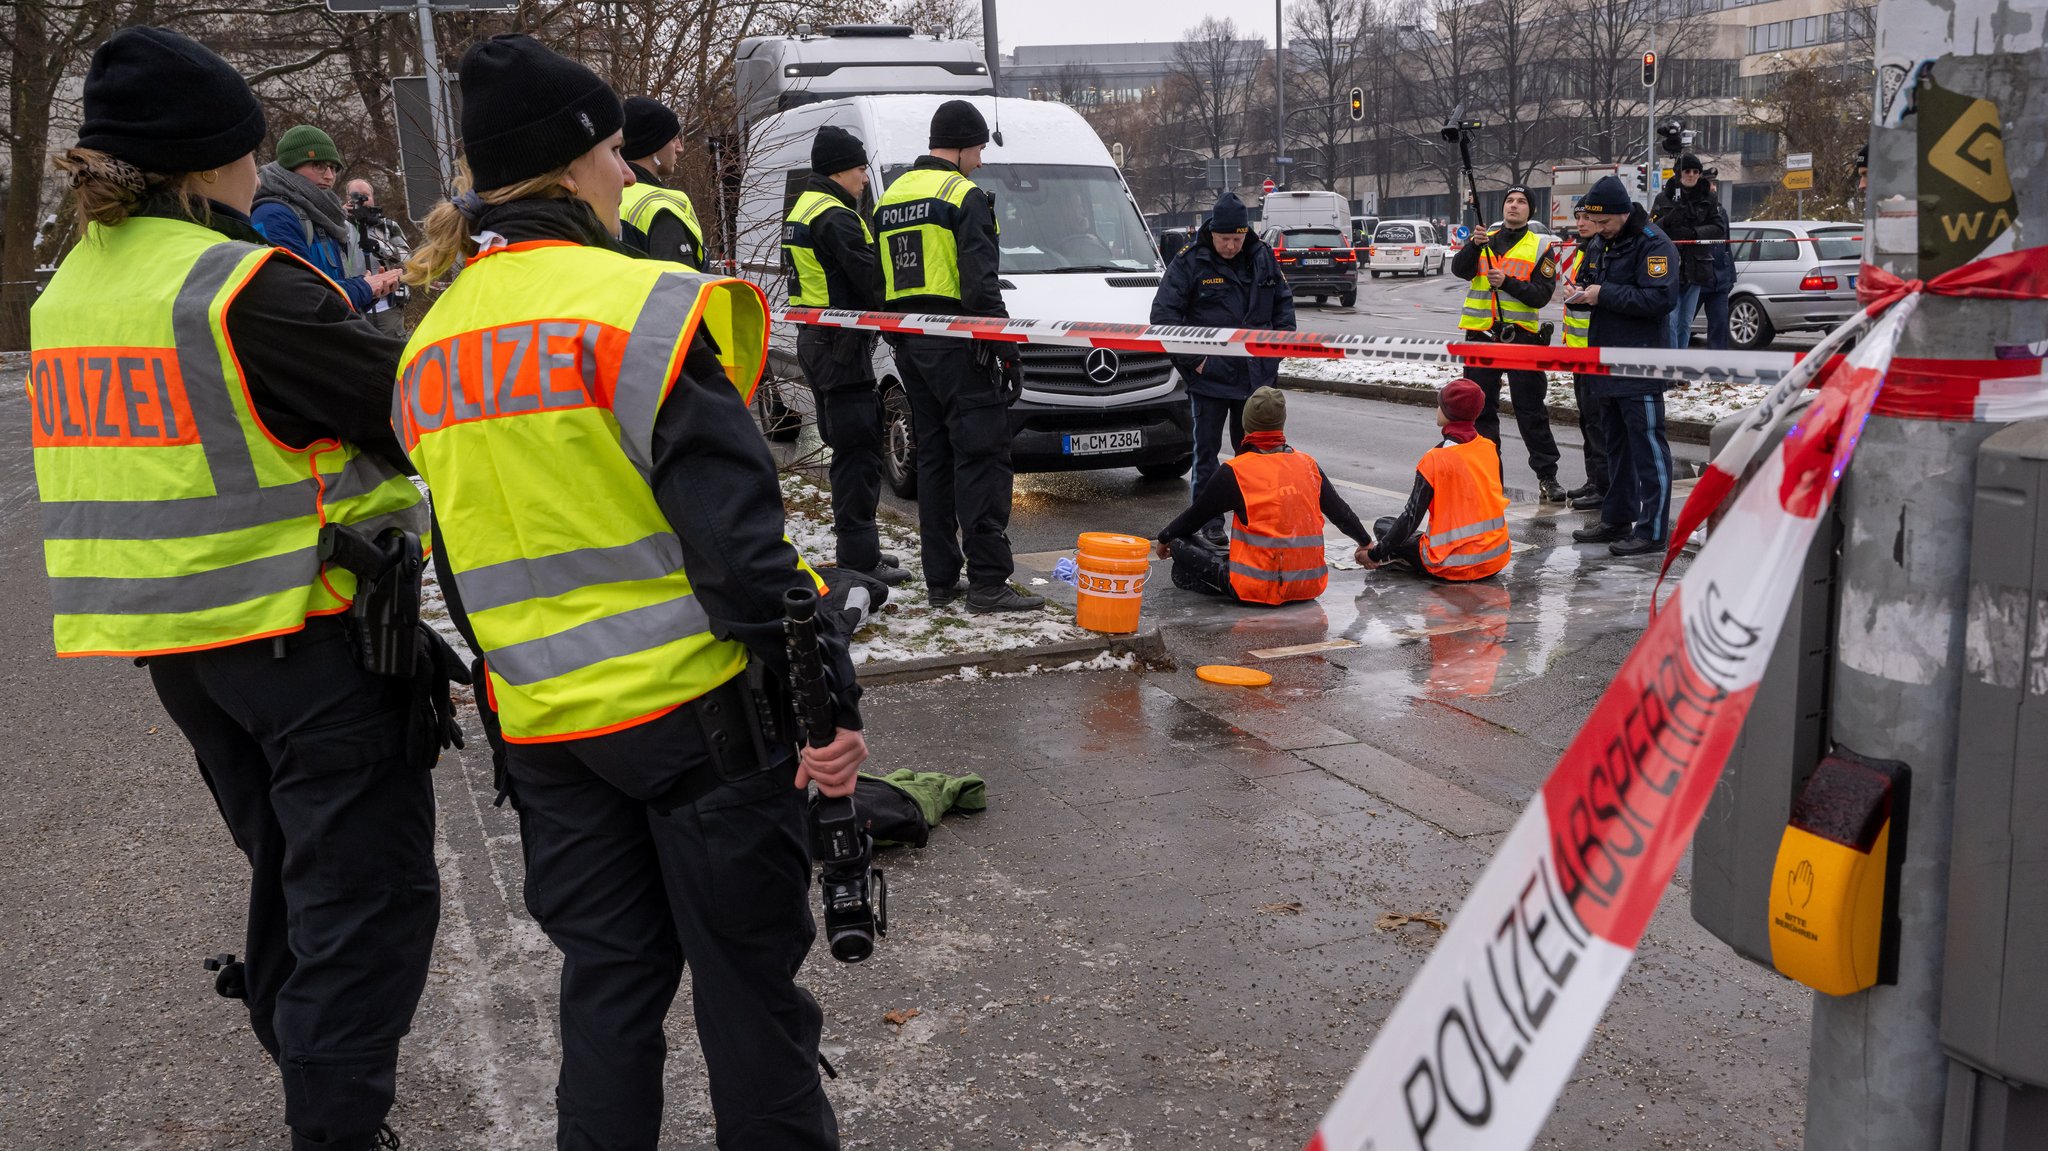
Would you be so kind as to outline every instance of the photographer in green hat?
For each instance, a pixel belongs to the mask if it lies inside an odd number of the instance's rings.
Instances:
[[[400,269],[370,272],[357,234],[333,188],[342,169],[342,158],[331,137],[319,128],[301,124],[288,129],[279,139],[275,161],[263,166],[252,220],[271,245],[284,248],[311,264],[339,286],[357,312],[368,314],[376,301],[390,294],[399,283]]]

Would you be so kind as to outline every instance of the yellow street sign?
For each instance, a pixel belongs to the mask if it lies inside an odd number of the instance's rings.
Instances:
[[[1785,172],[1783,179],[1783,187],[1789,190],[1800,190],[1811,189],[1814,185],[1813,172],[1809,170],[1794,170]]]

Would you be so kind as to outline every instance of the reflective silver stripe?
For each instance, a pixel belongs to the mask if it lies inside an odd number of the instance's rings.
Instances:
[[[318,575],[319,565],[316,548],[311,547],[205,571],[160,578],[53,576],[50,582],[53,604],[58,615],[100,614],[132,615],[200,612],[231,606],[276,593],[307,588]]]
[[[416,503],[405,507],[358,521],[349,521],[348,526],[366,536],[373,538],[387,528],[395,527],[424,538],[428,533],[428,522],[427,509],[424,504]]]
[[[1432,534],[1428,538],[1433,545],[1442,545],[1457,542],[1495,530],[1504,529],[1507,524],[1503,516],[1470,524],[1451,530],[1440,535]]]
[[[360,451],[357,455],[346,463],[340,472],[324,478],[324,498],[327,503],[332,504],[364,495],[403,474],[380,458],[367,451]]]
[[[1324,537],[1320,534],[1312,536],[1286,537],[1266,536],[1239,529],[1233,524],[1230,533],[1232,539],[1241,541],[1250,546],[1268,548],[1321,548],[1324,544]]]
[[[225,242],[209,248],[199,258],[180,289],[173,308],[173,332],[186,392],[217,494],[252,492],[258,489],[258,479],[241,419],[233,406],[210,319],[211,305],[243,259],[259,248],[239,242]]]
[[[653,432],[658,411],[669,384],[671,359],[679,363],[688,350],[676,348],[699,295],[714,278],[670,272],[661,276],[648,296],[636,320],[621,358],[611,409],[619,423],[626,453],[644,477],[651,477]]]
[[[509,684],[526,685],[569,674],[606,660],[647,650],[709,631],[709,620],[693,595],[683,597],[587,622],[556,634],[491,649],[485,653],[490,668]]]
[[[1262,581],[1272,581],[1284,583],[1306,581],[1326,577],[1328,569],[1326,565],[1318,565],[1312,568],[1296,569],[1266,570],[1231,561],[1228,566],[1230,573]]]
[[[260,526],[314,514],[315,482],[307,480],[296,483],[214,496],[162,501],[67,501],[42,503],[40,511],[46,539],[142,540],[182,539]]]
[[[1504,541],[1497,546],[1482,553],[1455,555],[1440,561],[1434,561],[1431,566],[1439,568],[1470,566],[1486,562],[1508,554],[1511,549],[1511,541]]]
[[[455,578],[465,610],[479,612],[532,599],[558,595],[583,587],[619,582],[660,578],[681,570],[683,559],[678,538],[664,531],[624,545],[587,548],[530,559],[510,560],[459,573]]]

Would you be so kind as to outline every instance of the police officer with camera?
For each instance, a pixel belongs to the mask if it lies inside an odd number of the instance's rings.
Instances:
[[[966,567],[965,607],[981,613],[1037,610],[1045,601],[1008,585],[1015,566],[1007,533],[1013,488],[1008,407],[1020,378],[1013,344],[906,334],[894,344],[915,428],[922,563],[931,604],[948,605],[964,590],[955,583]],[[979,167],[991,133],[981,111],[966,100],[948,100],[936,110],[930,126],[929,151],[887,189],[876,210],[888,308],[901,312],[1006,317],[998,275],[1000,253],[993,198],[968,178]]]
[[[1469,282],[1459,321],[1462,339],[1504,343],[1548,343],[1547,326],[1539,322],[1538,313],[1554,293],[1557,268],[1548,237],[1528,227],[1532,204],[1527,188],[1517,185],[1506,189],[1500,226],[1473,234],[1452,258],[1452,274]],[[1547,379],[1539,370],[1511,370],[1505,372],[1517,422],[1544,502],[1567,503],[1568,495],[1556,479],[1560,456],[1546,410]],[[1504,371],[1498,368],[1468,367],[1465,376],[1480,385],[1486,401],[1476,425],[1480,434],[1500,446],[1499,399]]]
[[[412,253],[400,226],[376,204],[374,188],[366,179],[355,179],[348,182],[345,211],[358,234],[360,246],[372,272],[400,271]],[[378,298],[371,306],[368,313],[371,322],[388,335],[403,337],[405,328],[405,309],[410,291],[401,281],[387,294]]]
[[[522,35],[479,42],[461,61],[463,149],[475,184],[436,208],[408,275],[422,284],[467,261],[406,348],[393,423],[434,494],[435,559],[452,616],[482,660],[479,692],[524,843],[527,905],[563,956],[557,1146],[565,1151],[653,1151],[662,1128],[666,1020],[687,961],[720,1149],[836,1149],[837,1125],[819,1077],[820,1008],[795,979],[813,940],[804,787],[848,796],[866,752],[845,636],[825,628],[826,739],[792,756],[784,594],[823,586],[787,542],[776,467],[745,405],[765,366],[766,303],[752,285],[633,256],[614,241],[626,181],[620,101],[597,75]]]

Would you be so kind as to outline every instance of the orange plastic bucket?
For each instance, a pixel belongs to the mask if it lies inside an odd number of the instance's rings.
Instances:
[[[1150,569],[1151,541],[1139,537],[1109,533],[1091,532],[1078,535],[1078,576],[1077,623],[1084,629],[1106,633],[1130,633],[1138,630],[1143,589]]]

